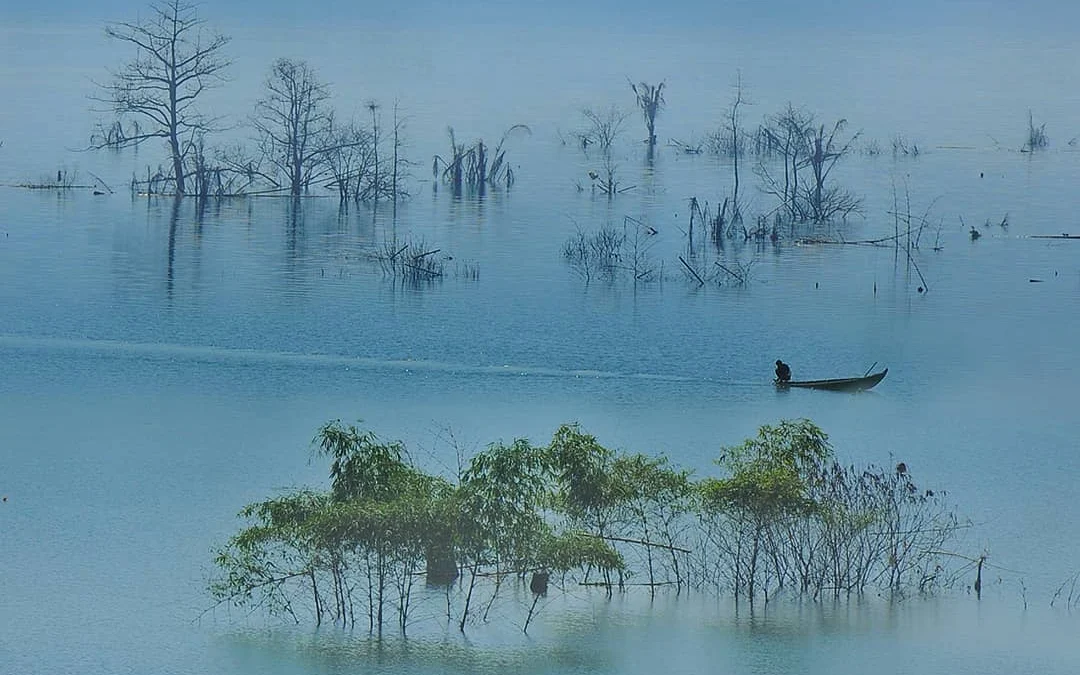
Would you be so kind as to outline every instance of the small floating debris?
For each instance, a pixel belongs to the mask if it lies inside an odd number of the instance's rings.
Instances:
[[[1031,238],[1040,239],[1080,239],[1080,235],[1071,234],[1067,233],[1060,233],[1062,234],[1048,235],[1031,235]]]
[[[1044,281],[1043,279],[1031,278],[1030,277],[1029,282],[1030,283],[1043,283]]]

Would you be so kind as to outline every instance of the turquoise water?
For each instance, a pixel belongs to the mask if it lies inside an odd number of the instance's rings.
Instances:
[[[340,93],[339,104],[407,91],[416,194],[398,212],[338,211],[335,200],[308,200],[297,214],[279,200],[231,201],[197,214],[192,204],[130,198],[122,185],[157,157],[154,147],[117,156],[73,153],[91,125],[82,92],[110,59],[97,24],[48,23],[5,30],[3,83],[17,93],[1,112],[0,181],[14,183],[52,173],[58,165],[103,177],[117,195],[0,189],[0,489],[9,500],[0,505],[0,672],[410,673],[415,672],[847,672],[1072,673],[1080,669],[1075,615],[1050,600],[1079,566],[1074,477],[1080,469],[1072,389],[1080,284],[1077,242],[1029,237],[1076,230],[1072,194],[1080,169],[1067,141],[1074,65],[1043,70],[1071,48],[1066,43],[985,45],[973,63],[944,41],[927,57],[898,36],[809,44],[827,84],[816,88],[782,67],[793,55],[775,46],[717,52],[709,42],[667,30],[643,51],[627,50],[619,37],[526,28],[472,43],[467,28],[448,36],[431,26],[386,28],[358,49],[412,55],[371,73],[365,94],[346,85],[361,72],[334,55],[347,45],[313,46],[312,32],[267,19],[268,30],[293,42],[254,41],[253,30],[232,19],[239,76],[259,72],[278,44],[308,49]],[[468,448],[521,436],[544,443],[559,423],[576,420],[610,446],[665,454],[702,475],[722,448],[781,418],[806,416],[824,427],[844,462],[906,462],[922,483],[943,490],[972,525],[955,544],[962,554],[989,553],[991,565],[980,602],[961,586],[941,596],[890,605],[877,597],[836,605],[777,603],[751,616],[724,598],[594,594],[577,590],[555,597],[525,637],[513,612],[459,634],[438,620],[438,598],[424,598],[426,622],[406,641],[279,623],[220,608],[205,615],[212,549],[234,532],[238,508],[286,487],[323,484],[323,469],[309,462],[308,443],[320,423],[361,418],[381,436],[406,440],[420,462],[436,472],[454,465],[448,432]],[[865,198],[864,217],[823,233],[853,241],[892,234],[892,185],[911,191],[913,213],[933,207],[917,261],[930,292],[892,247],[797,245],[728,247],[726,260],[754,263],[748,286],[695,288],[679,270],[691,195],[714,202],[730,178],[724,163],[661,148],[653,168],[644,163],[635,116],[617,157],[631,191],[613,201],[574,188],[594,162],[558,140],[583,106],[624,100],[625,77],[671,77],[666,138],[703,133],[728,100],[734,68],[753,86],[752,121],[792,99],[830,115],[843,114],[885,145],[893,132],[915,136],[929,149],[914,162],[855,155],[836,177]],[[449,123],[490,139],[514,122],[528,122],[534,133],[509,147],[519,180],[514,190],[462,201],[432,190],[425,168]],[[566,237],[630,215],[655,227],[648,256],[665,271],[659,283],[584,283],[560,258]],[[388,278],[367,258],[394,234],[422,237],[454,257],[442,282],[415,287]],[[774,390],[769,382],[776,357],[792,363],[797,378],[858,374],[875,362],[890,368],[888,379],[865,396]],[[1014,152],[1030,107],[1053,134],[1050,152],[1033,157]],[[240,116],[258,85],[240,76],[217,104]],[[451,56],[482,63],[504,55],[483,78],[444,65]],[[748,171],[743,179],[753,210],[770,208]],[[1014,97],[993,64],[1005,64],[1025,96]],[[478,278],[455,272],[456,264],[477,266]]]

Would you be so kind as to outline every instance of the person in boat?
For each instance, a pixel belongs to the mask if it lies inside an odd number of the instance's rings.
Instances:
[[[791,370],[789,365],[778,359],[776,362],[775,374],[778,382],[789,382],[791,379]]]

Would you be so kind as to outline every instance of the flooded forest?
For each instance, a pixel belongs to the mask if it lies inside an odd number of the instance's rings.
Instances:
[[[1,588],[12,620],[0,627],[1,672],[484,673],[809,672],[1075,673],[1080,587],[1073,478],[1080,469],[1071,384],[1080,325],[1080,235],[1071,187],[1080,179],[1080,60],[1065,27],[1078,11],[1041,0],[1023,15],[999,2],[872,8],[848,1],[813,10],[798,3],[548,6],[441,5],[423,0],[386,5],[241,8],[170,0],[112,2],[94,9],[63,0],[56,6],[0,9],[0,83],[10,95],[0,110],[0,448]]]

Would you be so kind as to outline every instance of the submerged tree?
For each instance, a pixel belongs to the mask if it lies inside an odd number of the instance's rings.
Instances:
[[[1032,113],[1029,109],[1027,139],[1021,151],[1030,152],[1045,149],[1049,143],[1047,135],[1045,131],[1045,123],[1035,126]]]
[[[273,65],[265,83],[266,94],[257,104],[252,122],[258,134],[260,154],[276,169],[276,174],[268,174],[268,178],[288,189],[291,196],[298,197],[309,188],[312,183],[325,177],[330,169],[330,153],[334,145],[334,115],[328,104],[330,94],[327,87],[306,62],[279,58]]]
[[[763,181],[762,190],[778,198],[782,209],[792,222],[826,222],[838,216],[845,217],[860,210],[861,201],[845,189],[827,182],[831,173],[839,161],[850,153],[861,133],[846,136],[847,120],[841,119],[830,128],[817,122],[812,114],[789,105],[783,112],[769,119],[763,131],[771,152],[761,157],[756,170]],[[783,175],[779,176],[773,172],[773,162],[771,155],[779,156],[783,164]],[[808,180],[802,172],[806,169],[811,172]]]
[[[656,145],[655,125],[656,118],[665,103],[663,92],[665,84],[662,80],[658,85],[651,85],[644,81],[638,84],[629,83],[636,97],[636,103],[642,113],[647,130],[648,136],[646,141],[651,149]]]
[[[308,606],[317,624],[326,617],[343,626],[355,625],[357,614],[367,617],[369,630],[380,633],[392,616],[403,633],[409,622],[416,574],[432,551],[443,550],[453,539],[452,487],[444,480],[421,473],[408,463],[401,443],[385,443],[355,426],[332,422],[322,427],[314,442],[317,454],[331,458],[331,489],[328,494],[304,490],[247,506],[240,514],[251,523],[218,552],[216,562],[222,574],[211,583],[211,592],[219,601],[242,605],[260,605],[298,620],[301,606]]]
[[[727,519],[727,527],[720,532],[719,548],[729,560],[732,585],[736,598],[744,593],[752,603],[760,586],[764,586],[768,598],[768,584],[779,579],[779,558],[773,554],[770,545],[771,525],[812,512],[814,504],[808,493],[818,467],[830,454],[826,434],[807,420],[797,422],[783,422],[778,427],[763,426],[756,437],[737,446],[726,448],[718,463],[730,472],[730,476],[722,479],[706,479],[700,487],[707,509],[720,513]]]
[[[343,124],[335,123],[327,145],[326,187],[338,192],[340,203],[345,205],[350,201],[377,204],[380,199],[390,199],[395,209],[398,201],[409,196],[406,181],[411,163],[405,155],[404,123],[397,104],[393,108],[392,126],[388,138],[384,138],[379,107],[374,101],[365,106],[371,115],[371,125],[369,129],[354,121]],[[389,146],[387,153],[379,150],[384,144]]]
[[[534,446],[525,439],[493,444],[467,461],[454,482],[418,469],[401,443],[381,441],[369,432],[336,421],[323,426],[314,440],[315,454],[330,461],[328,490],[299,490],[249,505],[240,512],[246,524],[216,555],[217,574],[209,587],[217,602],[262,609],[300,621],[308,617],[349,627],[365,620],[374,634],[395,623],[403,633],[414,619],[419,579],[427,580],[427,599],[445,602],[445,618],[461,630],[488,617],[497,602],[504,616],[507,603],[522,602],[526,632],[550,586],[603,586],[608,594],[635,584],[657,590],[727,588],[739,599],[773,598],[781,590],[809,599],[862,593],[870,587],[901,595],[909,589],[927,591],[949,582],[942,556],[959,523],[937,492],[917,488],[905,463],[892,469],[844,467],[834,459],[825,433],[806,419],[762,427],[754,438],[724,450],[718,462],[724,474],[697,481],[663,457],[609,450],[575,424],[559,427],[548,446]],[[513,595],[502,590],[515,582],[523,592]]]
[[[634,188],[621,186],[618,176],[618,167],[613,156],[613,146],[622,134],[627,114],[614,105],[602,114],[587,108],[581,112],[588,125],[584,130],[577,132],[582,149],[588,157],[590,144],[597,146],[600,151],[600,170],[593,168],[588,172],[593,190],[611,197]]]
[[[893,469],[844,466],[835,460],[824,432],[808,420],[795,420],[761,428],[757,437],[725,450],[718,462],[729,474],[722,478],[708,478],[700,483],[703,545],[716,567],[714,580],[728,584],[735,594],[753,603],[760,594],[765,600],[785,587],[795,594],[813,597],[860,594],[873,586],[899,595],[907,589],[926,591],[949,581],[942,562],[944,546],[961,526],[938,492],[917,488],[904,462]]]
[[[826,180],[839,160],[849,154],[860,135],[860,131],[844,139],[841,135],[848,124],[845,118],[837,121],[828,132],[823,124],[812,130],[809,136],[807,162],[811,170],[812,182],[805,191],[804,198],[809,207],[810,217],[814,222],[825,222],[839,215],[844,217],[858,210],[861,204],[860,200],[845,190],[836,186],[826,186]]]
[[[396,101],[393,108],[393,115],[392,126],[393,130],[392,141],[392,155],[390,189],[390,196],[395,215],[399,200],[408,196],[408,192],[404,184],[407,178],[411,163],[406,157],[403,151],[406,145],[405,136],[405,121],[400,114],[399,105]]]
[[[688,524],[684,518],[692,509],[694,490],[689,471],[673,468],[665,456],[651,457],[639,454],[621,454],[613,463],[614,480],[625,501],[623,506],[626,537],[638,543],[645,559],[645,569],[650,593],[655,593],[658,586],[674,583],[680,591],[686,581],[684,565],[680,564],[680,553],[685,550],[680,544],[682,535]]]
[[[549,475],[543,454],[525,440],[519,439],[510,445],[496,443],[472,458],[461,479],[459,537],[462,562],[470,571],[466,593],[458,627],[464,630],[472,608],[472,602],[482,566],[493,566],[495,581],[488,607],[498,594],[505,577],[535,568],[538,562],[535,556],[540,541],[553,533],[541,510],[548,492]]]
[[[246,506],[240,514],[248,524],[215,554],[219,572],[209,587],[217,602],[264,609],[300,621],[305,611],[319,624],[326,619],[347,627],[366,617],[370,632],[379,633],[393,620],[404,633],[412,617],[416,581],[425,577],[430,586],[446,585],[448,620],[451,615],[450,583],[463,571],[458,625],[463,631],[474,617],[485,619],[506,580],[534,574],[534,596],[546,594],[549,575],[587,568],[619,568],[623,562],[608,544],[559,528],[550,515],[553,476],[546,451],[520,439],[509,445],[495,443],[472,459],[456,487],[443,478],[426,474],[411,463],[402,443],[381,441],[369,432],[335,421],[324,426],[313,440],[316,454],[330,459],[330,491],[301,490]],[[475,594],[482,589],[487,595],[479,613]],[[535,596],[525,621],[526,630],[536,610]]]
[[[733,167],[732,222],[738,222],[742,220],[739,198],[739,190],[740,184],[739,167],[740,151],[739,108],[743,103],[741,72],[737,76],[735,94],[729,112],[728,121],[731,140]]]
[[[515,174],[511,165],[506,159],[505,143],[512,137],[520,133],[531,136],[531,130],[526,124],[515,124],[505,131],[493,150],[481,139],[476,140],[471,146],[464,143],[458,143],[452,126],[448,128],[451,153],[445,157],[438,155],[434,155],[432,168],[433,176],[442,178],[443,182],[450,186],[452,193],[456,195],[462,194],[464,187],[482,194],[488,186],[494,187],[502,183],[508,189],[514,184]]]
[[[340,203],[346,205],[350,201],[359,201],[365,199],[370,190],[372,181],[367,178],[373,173],[376,160],[373,134],[354,122],[335,126],[330,139],[331,149],[326,155],[329,177],[326,186],[337,191]]]
[[[778,198],[790,221],[805,220],[798,198],[799,190],[799,170],[804,164],[805,138],[814,118],[804,111],[796,108],[789,103],[786,109],[768,120],[765,129],[770,148],[783,161],[783,175],[781,179],[774,175],[768,156],[762,157],[757,167],[757,172],[763,181],[762,189]]]
[[[581,112],[588,125],[587,128],[577,133],[582,149],[587,151],[589,145],[597,145],[603,153],[609,154],[612,147],[622,133],[627,114],[616,106],[612,106],[602,113],[586,108]]]
[[[547,450],[557,481],[556,502],[557,508],[567,515],[574,527],[590,531],[601,537],[611,535],[619,519],[618,510],[625,500],[614,480],[613,466],[616,456],[615,452],[601,445],[594,436],[581,430],[579,425],[561,425],[555,432]]]
[[[185,162],[202,135],[213,130],[214,120],[199,112],[196,103],[204,91],[221,83],[223,71],[229,64],[223,53],[229,37],[204,31],[205,21],[199,18],[196,6],[180,0],[164,0],[151,5],[151,16],[143,21],[114,23],[106,25],[106,35],[110,38],[134,46],[135,58],[113,74],[113,82],[102,86],[103,93],[94,99],[105,104],[118,119],[105,132],[93,136],[91,143],[96,148],[134,146],[151,139],[163,139],[167,145],[172,165],[172,179],[176,194],[184,194],[187,190]],[[123,130],[121,120],[129,117],[143,121]]]

